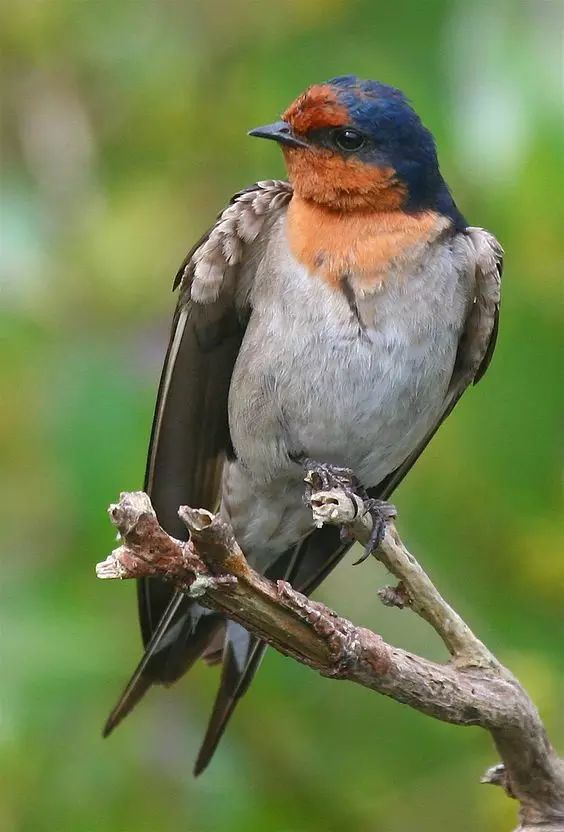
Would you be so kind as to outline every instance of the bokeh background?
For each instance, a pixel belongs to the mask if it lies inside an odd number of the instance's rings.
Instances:
[[[507,251],[502,323],[496,358],[483,384],[468,394],[396,496],[402,531],[446,595],[535,696],[555,744],[564,752],[564,563],[561,527],[559,432],[562,343],[559,337],[563,237],[562,7],[558,0],[496,0],[492,2],[296,0],[275,3],[241,0],[11,0],[3,5],[0,22],[4,76],[0,334],[2,570],[0,615],[2,660],[0,739],[0,827],[21,832],[250,832],[353,832],[446,830],[496,832],[513,826],[515,808],[499,790],[479,786],[479,775],[497,758],[485,733],[443,725],[352,685],[328,681],[272,652],[238,711],[211,769],[196,782],[190,772],[216,684],[216,670],[199,667],[172,691],[154,690],[110,740],[102,741],[99,729],[140,653],[132,583],[96,583],[93,567],[115,543],[105,509],[120,491],[141,486],[155,392],[173,304],[170,281],[185,252],[235,190],[258,179],[284,175],[276,146],[247,139],[246,129],[273,119],[307,84],[350,71],[404,88],[436,136],[444,173],[470,223],[491,228]],[[374,561],[352,570],[349,557],[319,592],[320,598],[393,642],[439,659],[445,656],[429,629],[407,613],[382,608],[375,591],[387,578]]]

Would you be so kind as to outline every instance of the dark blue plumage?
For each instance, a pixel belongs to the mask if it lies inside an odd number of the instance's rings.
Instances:
[[[440,172],[435,142],[432,134],[423,124],[405,96],[400,90],[381,82],[360,79],[352,74],[331,79],[326,84],[335,90],[338,102],[347,109],[350,119],[350,125],[367,137],[368,141],[356,154],[358,158],[366,163],[392,167],[408,191],[404,207],[405,211],[436,210],[451,218],[457,229],[465,228],[467,223],[458,209]]]

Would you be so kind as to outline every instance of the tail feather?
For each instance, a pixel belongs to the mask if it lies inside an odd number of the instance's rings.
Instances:
[[[239,625],[233,622],[228,622],[223,654],[222,670],[219,687],[203,741],[194,768],[194,776],[201,774],[210,762],[238,702],[250,683],[258,667],[266,649],[266,645],[251,635]],[[244,656],[240,655],[244,650]]]
[[[194,776],[201,774],[209,764],[239,700],[247,691],[266,651],[267,645],[251,635],[239,625],[228,621],[224,645],[222,670],[219,687],[205,735],[194,768]],[[312,593],[348,550],[351,544],[341,542],[339,532],[335,527],[325,526],[283,555],[266,574],[273,580],[284,578],[294,584],[298,590],[307,594]]]
[[[118,702],[109,715],[103,727],[102,734],[103,738],[108,737],[133,709],[143,697],[153,683],[153,679],[146,675],[137,675],[137,669],[135,672],[135,679],[132,678],[124,690]]]
[[[107,737],[131,711],[141,699],[158,677],[163,684],[171,684],[189,669],[199,657],[224,623],[222,617],[198,608],[203,612],[199,616],[197,605],[192,604],[185,610],[181,611],[182,603],[187,598],[178,592],[171,600],[151,638],[140,662],[132,675],[116,705],[111,712],[103,728],[103,737]],[[173,622],[180,610],[182,614],[175,623]],[[155,666],[163,664],[157,675]]]
[[[239,700],[247,690],[261,662],[267,647],[264,642],[251,635],[239,624],[229,621],[226,626],[220,683],[204,739],[200,748],[194,769],[194,775],[198,776],[208,765],[215,751]],[[284,578],[291,581],[295,578],[305,541],[282,554],[271,567],[266,571],[266,575],[273,580]]]

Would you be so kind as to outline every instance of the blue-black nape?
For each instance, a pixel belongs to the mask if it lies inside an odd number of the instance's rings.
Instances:
[[[409,103],[407,98],[403,92],[397,88],[379,81],[367,79],[363,79],[353,74],[334,77],[325,83],[335,88],[342,90],[356,91],[366,95],[370,95],[400,99],[407,104]]]
[[[370,138],[370,144],[362,154],[364,161],[379,164],[389,164],[396,172],[399,179],[405,184],[408,194],[404,208],[408,211],[418,211],[426,208],[436,210],[452,219],[457,229],[465,228],[467,223],[459,211],[440,172],[435,142],[432,134],[423,124],[405,95],[398,89],[378,81],[360,79],[353,74],[334,78],[326,82],[336,91],[339,102],[348,110],[351,125]]]

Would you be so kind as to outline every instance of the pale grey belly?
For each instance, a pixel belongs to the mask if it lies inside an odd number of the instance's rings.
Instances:
[[[376,485],[405,460],[441,416],[461,333],[473,295],[474,265],[463,238],[450,238],[415,247],[393,262],[383,283],[366,292],[359,276],[352,274],[349,281],[353,299],[308,272],[289,252],[283,221],[273,229],[268,247],[253,276],[249,297],[253,309],[233,373],[229,399],[230,432],[237,458],[224,467],[222,510],[232,519],[237,538],[252,561],[264,568],[275,556],[311,530],[311,512],[303,506],[303,468],[292,459],[300,455],[351,467],[367,487]]]
[[[288,442],[292,449],[313,458],[353,468],[366,487],[376,485],[405,459],[432,426],[441,410],[453,368],[456,344],[427,345],[413,349],[402,343],[387,351],[375,338],[375,343],[358,340],[354,347],[329,351],[324,362],[313,351],[289,384],[286,397],[283,393],[279,404],[287,428]],[[322,372],[316,372],[321,362]]]
[[[295,332],[289,320],[285,330],[258,322],[247,333],[234,372],[229,405],[230,427],[237,460],[225,469],[224,480],[224,509],[234,524],[236,535],[247,555],[259,550],[267,560],[301,538],[311,527],[311,513],[302,505],[303,471],[292,459],[301,454],[325,462],[351,467],[366,486],[376,485],[414,450],[439,417],[452,373],[459,334],[450,327],[423,335],[397,330],[361,335],[355,328],[304,334],[303,321]]]

